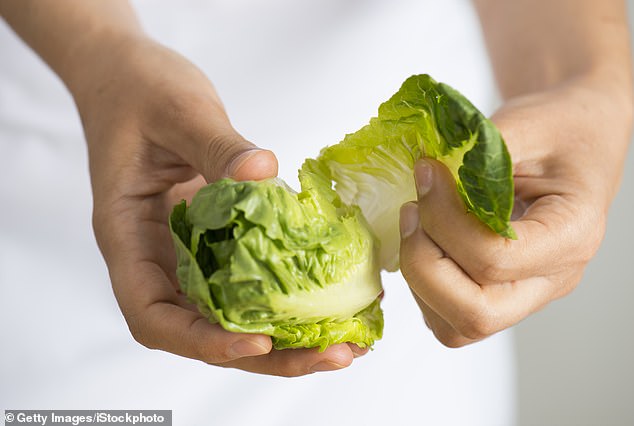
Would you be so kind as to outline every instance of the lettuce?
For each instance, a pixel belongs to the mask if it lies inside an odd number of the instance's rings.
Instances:
[[[358,207],[342,204],[328,182],[319,174],[320,166],[313,160],[307,160],[300,175],[303,190],[296,194],[281,180],[273,179],[257,182],[240,182],[224,179],[203,188],[197,193],[189,207],[183,202],[175,207],[170,219],[178,257],[177,275],[183,292],[196,302],[200,311],[229,331],[266,334],[272,337],[275,348],[318,347],[322,350],[335,343],[351,342],[363,347],[370,346],[382,335],[383,319],[378,300],[382,290],[374,238]]]
[[[352,134],[348,134],[339,144],[324,148],[318,159],[329,171],[336,185],[336,191],[345,203],[359,206],[381,243],[380,262],[382,267],[391,271],[398,269],[400,239],[398,229],[399,210],[401,205],[417,198],[412,170],[415,162],[422,157],[434,158],[445,164],[455,177],[458,191],[467,209],[494,231],[505,238],[515,238],[515,234],[509,223],[513,205],[513,188],[511,160],[502,136],[494,125],[463,96],[446,84],[436,82],[428,75],[416,75],[407,79],[397,93],[379,107],[378,116],[371,119],[369,124]]]
[[[275,348],[317,347],[322,350],[335,343],[350,342],[366,348],[382,337],[383,317],[379,302],[382,294],[380,269],[398,270],[398,210],[403,203],[417,198],[412,173],[414,162],[423,157],[435,158],[447,165],[456,180],[457,189],[467,209],[494,231],[509,239],[515,235],[509,223],[513,200],[513,189],[510,158],[502,138],[495,126],[458,92],[426,75],[419,75],[408,78],[397,93],[379,107],[378,116],[336,145],[324,148],[317,159],[307,159],[299,171],[300,193],[295,192],[279,179],[241,182],[223,179],[201,188],[188,207],[184,201],[174,207],[169,221],[178,260],[177,275],[182,290],[210,320],[233,332],[260,333],[271,336]]]

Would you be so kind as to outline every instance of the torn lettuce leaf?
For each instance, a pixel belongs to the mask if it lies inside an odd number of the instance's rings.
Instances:
[[[380,266],[392,272],[398,269],[400,239],[398,230],[399,212],[401,205],[416,198],[413,170],[414,162],[423,157],[435,158],[447,166],[456,180],[457,189],[468,211],[501,236],[508,238],[517,238],[509,222],[513,206],[513,185],[511,160],[503,139],[497,128],[460,93],[445,84],[436,82],[428,75],[415,75],[405,81],[398,92],[379,107],[378,116],[371,119],[369,124],[354,133],[346,135],[341,143],[322,149],[318,159],[329,171],[334,182],[336,191],[344,203],[359,206],[381,244]]]

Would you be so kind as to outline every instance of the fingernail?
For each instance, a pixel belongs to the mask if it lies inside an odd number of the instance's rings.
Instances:
[[[404,239],[412,235],[419,225],[419,218],[418,207],[416,203],[412,202],[408,202],[403,205],[400,210],[400,229],[401,239]]]
[[[268,353],[269,351],[267,348],[251,340],[243,339],[237,341],[233,343],[229,349],[228,354],[231,358],[239,358],[249,356],[253,356],[262,355]]]
[[[238,173],[241,168],[250,158],[256,154],[261,150],[257,148],[253,148],[243,152],[233,159],[229,165],[227,169],[227,176],[231,177],[235,177]]]
[[[343,368],[344,368],[344,366],[339,364],[332,361],[321,361],[311,367],[310,371],[313,372],[319,372],[337,370]]]
[[[432,184],[433,172],[432,165],[428,162],[423,159],[417,161],[414,167],[414,174],[419,198],[424,196],[430,189]]]

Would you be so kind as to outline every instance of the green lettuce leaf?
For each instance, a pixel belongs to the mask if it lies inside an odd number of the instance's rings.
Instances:
[[[202,188],[187,207],[184,202],[175,207],[169,220],[178,258],[177,275],[183,292],[198,305],[200,311],[229,331],[271,335],[275,348],[318,347],[322,350],[335,343],[351,342],[363,347],[370,346],[382,336],[383,319],[378,300],[382,290],[374,238],[359,209],[342,204],[323,173],[323,167],[313,160],[308,160],[301,173],[302,191],[297,194],[278,178],[257,182],[240,182],[224,179]]]
[[[416,199],[415,185],[412,172],[415,161],[423,157],[434,158],[444,163],[455,177],[458,192],[465,203],[466,209],[499,235],[509,238],[516,238],[509,222],[513,206],[513,185],[511,160],[503,139],[496,127],[463,96],[446,84],[436,82],[429,75],[416,75],[407,79],[397,93],[379,107],[378,116],[370,120],[369,124],[354,133],[347,135],[339,144],[324,148],[317,160],[325,167],[336,184],[335,189],[345,204],[359,206],[381,244],[380,263],[383,268],[392,271],[397,270],[400,240],[398,230],[399,209],[403,203]]]

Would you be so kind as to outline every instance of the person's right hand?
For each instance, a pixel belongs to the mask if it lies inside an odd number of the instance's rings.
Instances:
[[[179,293],[175,270],[175,257],[167,222],[172,206],[183,198],[189,200],[202,185],[226,176],[241,180],[257,180],[277,175],[277,161],[272,152],[258,149],[234,130],[210,82],[199,70],[183,57],[143,36],[101,42],[97,45],[84,44],[84,49],[92,49],[99,54],[84,56],[92,58],[75,76],[70,86],[81,116],[88,144],[94,203],[93,223],[96,237],[108,267],[115,295],[134,338],[143,345],[213,364],[273,375],[296,376],[316,371],[335,370],[349,365],[354,357],[367,352],[353,345],[333,345],[321,354],[315,349],[273,351],[269,336],[227,332],[216,324],[211,324]]]
[[[450,347],[460,347],[486,338],[519,322],[552,301],[570,293],[580,281],[586,266],[598,249],[605,230],[609,206],[618,188],[633,121],[631,95],[615,96],[605,90],[605,80],[591,75],[545,91],[533,93],[508,101],[492,118],[506,139],[513,162],[517,218],[511,223],[518,236],[516,240],[505,239],[496,234],[468,212],[457,192],[454,178],[441,162],[423,159],[414,166],[419,201],[405,204],[401,210],[401,269],[423,314],[426,323],[440,342]]]

